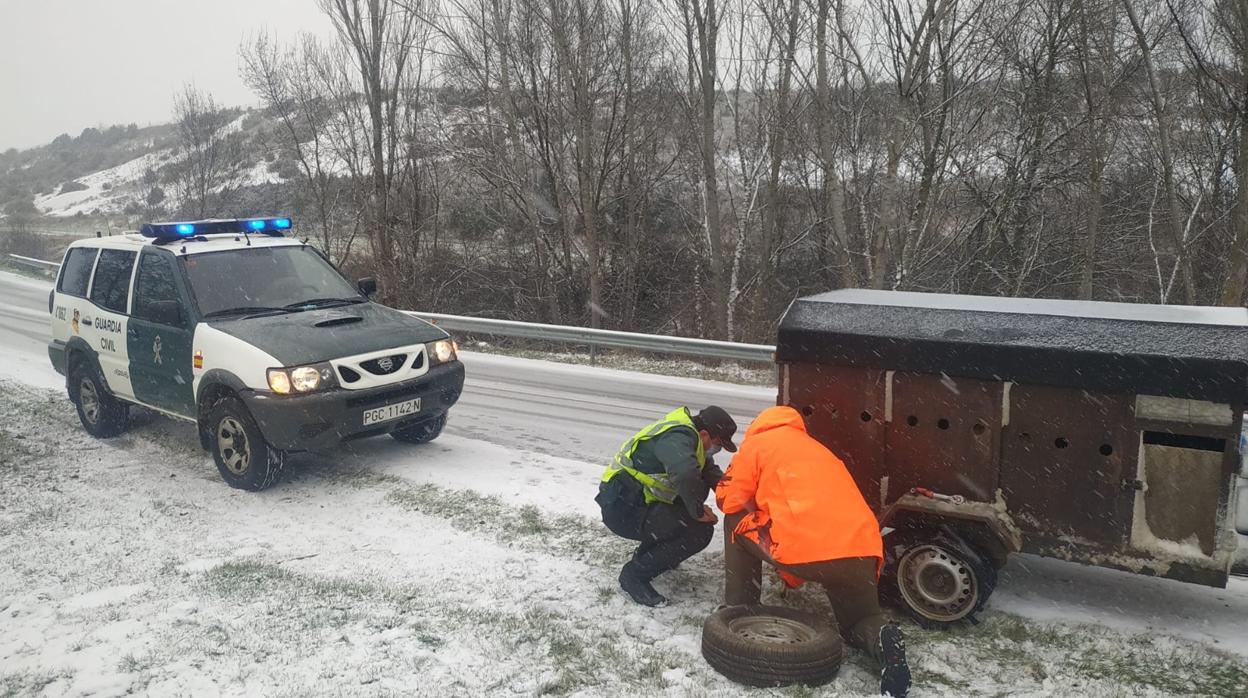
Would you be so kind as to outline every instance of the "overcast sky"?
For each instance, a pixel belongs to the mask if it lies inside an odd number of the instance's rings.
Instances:
[[[86,127],[130,123],[142,125],[171,121],[173,96],[186,81],[212,93],[220,105],[244,105],[257,101],[239,78],[238,45],[244,37],[264,28],[285,42],[303,31],[329,36],[333,28],[314,0],[0,0],[0,150],[45,144],[63,132],[76,136]]]

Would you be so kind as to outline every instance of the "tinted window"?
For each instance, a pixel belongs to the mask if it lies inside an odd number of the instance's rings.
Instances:
[[[79,247],[71,249],[63,267],[58,290],[63,293],[79,296],[86,296],[89,280],[98,250],[94,248]]]
[[[181,258],[200,312],[206,315],[244,308],[278,308],[311,300],[337,298],[359,298],[359,291],[309,246],[256,247],[222,252],[190,255]]]
[[[152,304],[158,301],[179,301],[180,299],[174,277],[174,271],[171,258],[157,253],[146,252],[141,255],[136,279],[135,294],[132,312],[134,317],[155,322],[156,317],[151,311]]]
[[[101,251],[90,293],[90,299],[98,305],[114,312],[125,313],[130,279],[135,257],[135,252],[105,249]]]

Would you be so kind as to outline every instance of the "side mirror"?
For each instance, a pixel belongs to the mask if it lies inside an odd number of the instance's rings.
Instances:
[[[375,278],[371,277],[365,277],[357,280],[357,287],[361,294],[366,297],[370,297],[377,293],[378,287]]]
[[[153,302],[149,307],[150,320],[157,323],[177,327],[182,327],[184,323],[180,304],[176,301],[172,300],[163,300]]]

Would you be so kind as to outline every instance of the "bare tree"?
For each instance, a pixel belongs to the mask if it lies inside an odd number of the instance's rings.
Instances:
[[[1248,3],[1243,0],[1198,0],[1188,3],[1177,0],[1166,0],[1170,16],[1181,33],[1194,75],[1212,91],[1212,101],[1218,102],[1237,135],[1235,161],[1236,200],[1234,205],[1233,230],[1229,247],[1228,266],[1219,297],[1220,304],[1231,306],[1243,304],[1248,286]]]
[[[698,161],[702,191],[703,229],[711,294],[711,329],[715,336],[726,339],[729,335],[728,312],[727,268],[720,208],[717,157],[716,115],[719,85],[719,36],[721,23],[720,0],[678,0],[684,32],[688,103],[692,123],[696,124]]]
[[[364,125],[368,149],[368,166],[372,187],[369,237],[374,260],[392,260],[394,251],[391,230],[390,200],[399,150],[402,146],[400,128],[405,97],[402,92],[409,78],[408,71],[413,67],[409,62],[418,32],[417,12],[395,0],[320,0],[323,9],[333,22],[341,42],[351,53],[359,80],[359,86],[368,118]]]
[[[1148,91],[1149,103],[1155,123],[1157,143],[1157,155],[1159,162],[1167,215],[1166,222],[1174,259],[1174,266],[1179,275],[1185,303],[1192,303],[1195,299],[1195,290],[1184,228],[1185,217],[1181,209],[1175,171],[1175,159],[1171,143],[1174,127],[1170,106],[1165,94],[1154,58],[1154,44],[1158,39],[1148,34],[1136,6],[1136,0],[1121,0],[1137,43],[1140,59],[1148,79]],[[1165,302],[1170,299],[1170,285],[1165,283],[1158,291],[1160,301]],[[1170,21],[1167,16],[1160,29],[1165,32]]]
[[[240,145],[229,129],[236,113],[219,107],[210,93],[205,93],[188,84],[175,99],[174,111],[176,132],[182,155],[177,171],[175,186],[179,196],[179,205],[186,215],[202,219],[225,214],[237,184],[237,178],[241,155]]]
[[[279,153],[296,161],[300,178],[297,183],[300,193],[296,205],[306,198],[310,201],[313,236],[338,264],[347,263],[360,228],[363,212],[350,191],[351,185],[335,173],[337,158],[329,138],[330,125],[339,113],[339,105],[320,81],[313,67],[323,52],[315,38],[306,35],[295,48],[280,49],[267,35],[261,34],[241,47],[243,77],[279,125]]]

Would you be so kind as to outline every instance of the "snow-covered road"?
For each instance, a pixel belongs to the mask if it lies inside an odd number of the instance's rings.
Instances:
[[[297,456],[285,481],[262,494],[226,488],[188,425],[140,412],[130,433],[99,442],[84,435],[45,356],[47,284],[0,273],[0,686],[0,696],[15,695],[462,695],[759,695],[724,681],[697,654],[702,619],[719,602],[722,541],[656,583],[676,603],[658,611],[626,603],[615,591],[615,573],[629,550],[598,523],[592,498],[601,461],[633,430],[673,404],[715,402],[745,421],[773,399],[773,390],[476,354],[466,356],[470,382],[446,436],[422,448],[383,439],[359,442],[330,454]],[[1248,692],[1248,581],[1218,590],[1019,555],[1006,569],[981,625],[938,634],[906,625],[916,669],[916,695],[1243,695]],[[874,687],[866,661],[852,652],[838,680],[818,695],[862,695]],[[819,608],[819,595],[802,589],[781,602]]]

